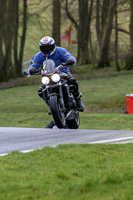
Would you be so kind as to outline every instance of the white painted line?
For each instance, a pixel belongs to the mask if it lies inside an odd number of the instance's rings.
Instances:
[[[35,149],[33,149],[27,150],[19,151],[17,152],[25,153],[32,152],[36,150],[41,150],[43,148],[39,148]],[[10,153],[12,153],[10,152],[8,153],[6,153],[0,154],[0,156],[5,156],[9,154]],[[55,148],[57,146],[49,146]]]
[[[36,149],[30,149],[32,150],[27,150],[21,151],[19,152],[26,153],[31,152],[35,150]]]
[[[122,138],[118,138],[114,139],[104,140],[99,141],[89,142],[89,144],[94,144],[107,143],[116,142],[120,141],[124,141],[133,139],[133,137],[126,137]]]
[[[0,154],[0,156],[5,156],[9,154],[7,153],[3,153],[5,154]]]
[[[31,152],[37,149],[32,149],[30,150],[19,151],[17,152],[26,153]],[[10,153],[12,153],[10,152],[8,153],[6,153],[0,154],[0,156],[5,156],[9,154]]]
[[[115,142],[124,141],[133,140],[133,137],[125,137],[123,138],[118,138],[114,139],[104,140],[99,141],[89,142],[89,144],[93,144],[108,143]],[[32,149],[28,150],[19,151],[17,152],[26,153],[31,152],[35,150],[38,150],[36,149]],[[9,154],[10,153],[12,153],[10,152],[8,153],[6,153],[0,154],[0,156],[5,156]],[[50,147],[56,148],[55,147],[59,145],[54,145]],[[38,148],[40,150],[43,148]]]

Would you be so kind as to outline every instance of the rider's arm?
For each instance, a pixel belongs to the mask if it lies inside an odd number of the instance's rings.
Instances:
[[[70,66],[74,64],[75,62],[74,58],[72,57],[68,58],[65,62],[66,63],[62,63],[64,67],[65,66]]]
[[[30,64],[28,71],[28,72],[30,75],[34,75],[35,73],[39,71],[42,64],[42,58],[41,60],[39,54],[37,54],[34,56],[33,57]]]
[[[30,67],[29,70],[29,74],[32,75],[36,75],[41,73],[41,69],[43,69],[41,67],[37,68],[33,67]]]
[[[60,48],[60,54],[63,65],[65,66],[69,65],[68,66],[75,64],[73,63],[76,63],[76,60],[74,56],[72,56],[72,54],[64,48]]]

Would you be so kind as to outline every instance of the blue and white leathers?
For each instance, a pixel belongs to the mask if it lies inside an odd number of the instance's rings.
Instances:
[[[46,59],[52,59],[55,63],[55,65],[56,67],[62,64],[63,63],[65,63],[68,58],[73,58],[75,63],[76,61],[75,57],[72,56],[71,53],[64,48],[56,46],[52,54],[50,55],[45,54],[42,52],[41,51],[34,55],[31,61],[31,63],[29,67],[30,70],[31,67],[35,67],[37,69],[41,66]],[[60,70],[63,72],[69,72],[69,67],[65,67]]]

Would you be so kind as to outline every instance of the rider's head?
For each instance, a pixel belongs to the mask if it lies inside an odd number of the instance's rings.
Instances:
[[[53,54],[55,50],[55,41],[52,37],[46,36],[44,37],[40,40],[40,41],[39,45],[40,49],[43,54],[48,55],[48,56]]]

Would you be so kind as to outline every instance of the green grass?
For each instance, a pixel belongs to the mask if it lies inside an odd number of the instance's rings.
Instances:
[[[53,148],[47,147],[41,150],[37,150],[33,152],[25,154],[14,152],[5,157],[0,157],[0,200],[9,200],[11,199],[16,200],[28,199],[55,200],[65,200],[69,199],[76,200],[89,200],[87,199],[96,200],[132,200],[133,198],[132,182],[133,178],[133,163],[132,159],[133,149],[133,144],[126,144],[122,145],[64,145]]]
[[[132,73],[130,72],[125,73],[123,72],[118,73],[114,72],[106,71],[104,73],[100,70],[90,70],[84,75],[88,74],[89,78],[85,80],[79,80],[80,91],[81,90],[83,94],[83,101],[85,105],[86,109],[84,113],[80,113],[80,118],[81,122],[80,127],[82,129],[106,129],[133,130],[133,115],[129,115],[125,114],[126,108],[126,93],[132,93],[133,89],[132,82]],[[16,87],[4,90],[0,90],[0,126],[6,126],[29,127],[45,127],[48,122],[53,118],[47,114],[48,108],[41,98],[38,97],[37,92],[39,85],[33,85],[40,82],[40,77],[31,77],[29,78],[23,78],[15,82],[9,81],[9,83],[3,83],[2,88],[9,87],[15,85],[30,85],[28,86]],[[100,76],[98,78],[96,74]]]
[[[37,86],[18,87],[14,88],[0,91],[0,97],[1,101],[0,106],[0,114],[1,112],[0,119],[0,126],[6,126],[10,127],[14,126],[21,127],[45,127],[47,123],[51,120],[51,116],[47,116],[48,108],[42,99],[38,97],[37,92],[39,85]]]

